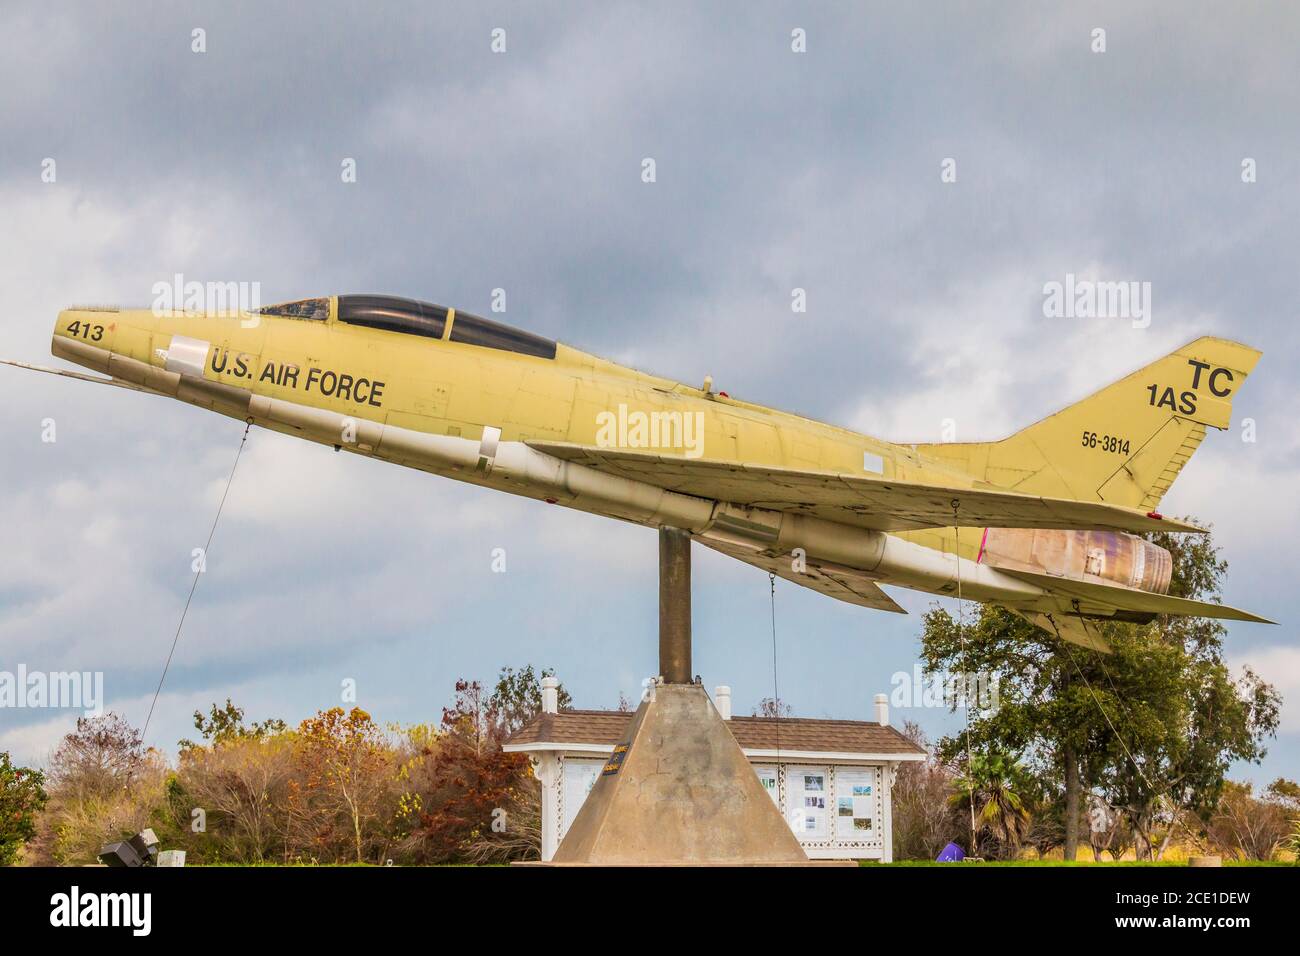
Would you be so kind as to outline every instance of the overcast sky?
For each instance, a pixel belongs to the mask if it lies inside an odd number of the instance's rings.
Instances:
[[[1228,654],[1235,667],[1249,662],[1288,695],[1282,730],[1263,766],[1234,770],[1257,780],[1300,775],[1300,653],[1294,639],[1298,480],[1296,243],[1300,220],[1300,10],[1285,5],[1009,3],[839,4],[530,4],[169,3],[0,5],[0,275],[5,281],[0,356],[47,364],[55,313],[75,301],[147,306],[160,279],[259,282],[263,302],[348,291],[403,294],[487,313],[493,288],[506,289],[508,322],[661,374],[830,421],[894,440],[936,441],[949,417],[963,440],[1001,437],[1203,333],[1237,338],[1265,353],[1235,404],[1233,429],[1210,435],[1161,508],[1212,522],[1230,568],[1225,600],[1283,622],[1280,627],[1229,624]],[[612,706],[656,669],[656,540],[652,531],[540,505],[254,430],[148,735],[168,750],[191,730],[191,711],[230,697],[254,718],[297,720],[339,703],[344,680],[379,721],[436,721],[458,676],[491,681],[502,665],[554,666],[580,707]],[[103,671],[107,707],[143,723],[243,426],[175,402],[0,367],[0,669]],[[867,611],[779,582],[776,599],[780,691],[799,715],[871,719],[871,697],[917,661],[920,616],[934,598],[894,589],[910,617]],[[764,573],[696,549],[695,666],[707,685],[731,684],[740,713],[773,691],[768,582]],[[1068,275],[1151,283],[1151,321],[1044,318],[1043,285]],[[42,762],[77,712],[0,709],[0,750]],[[895,711],[939,735],[959,721],[941,710]],[[791,289],[806,289],[807,313],[791,312]],[[507,573],[492,573],[492,549],[506,549]],[[1242,441],[1240,418],[1256,421],[1257,442]],[[356,183],[342,182],[343,160],[356,160]],[[793,30],[806,31],[806,53],[791,51]],[[644,159],[655,160],[656,182],[642,182]]]

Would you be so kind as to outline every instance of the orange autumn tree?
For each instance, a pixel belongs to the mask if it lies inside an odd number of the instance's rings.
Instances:
[[[497,694],[489,695],[478,681],[459,680],[454,707],[444,709],[433,766],[430,792],[425,797],[421,823],[414,836],[421,856],[428,862],[470,861],[483,862],[533,857],[537,856],[539,802],[536,784],[525,755],[505,753],[500,747],[508,729]]]
[[[290,802],[292,819],[307,843],[328,855],[346,840],[358,863],[381,857],[386,844],[381,823],[389,817],[390,778],[393,752],[383,733],[366,712],[356,707],[349,711],[336,707],[301,722],[296,741],[303,776],[293,784]]]

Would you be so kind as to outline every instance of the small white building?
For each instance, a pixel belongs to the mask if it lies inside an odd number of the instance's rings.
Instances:
[[[901,762],[924,760],[926,752],[889,725],[887,697],[883,694],[875,696],[876,722],[790,718],[732,717],[729,687],[715,687],[714,704],[811,859],[892,859],[891,791],[896,770]],[[542,860],[550,861],[617,743],[624,737],[633,712],[596,710],[557,710],[557,679],[544,678],[542,712],[510,738],[503,750],[528,754],[542,787]]]

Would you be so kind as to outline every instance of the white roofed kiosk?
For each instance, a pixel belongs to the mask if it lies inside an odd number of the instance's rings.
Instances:
[[[864,859],[892,862],[892,783],[901,763],[924,759],[924,752],[890,725],[885,694],[875,695],[875,722],[732,716],[730,688],[721,686],[714,689],[713,705],[739,745],[753,772],[810,859]],[[542,860],[551,860],[633,717],[630,712],[603,710],[557,710],[557,679],[543,678],[543,711],[514,735],[504,749],[529,755],[542,786]]]
[[[874,725],[827,721],[730,719],[729,695],[720,695],[727,713],[722,714],[691,672],[691,535],[674,528],[660,528],[660,673],[634,713],[556,712],[556,686],[551,678],[544,687],[544,712],[506,743],[505,750],[532,754],[543,786],[543,861],[567,865],[684,865],[739,864],[794,865],[808,862],[811,849],[817,857],[889,859],[888,794],[894,766],[900,759],[920,759],[924,754],[881,721]],[[856,728],[871,726],[880,737],[873,746],[832,750]],[[791,751],[786,751],[782,733],[790,734]],[[749,752],[742,750],[741,736],[749,737]]]

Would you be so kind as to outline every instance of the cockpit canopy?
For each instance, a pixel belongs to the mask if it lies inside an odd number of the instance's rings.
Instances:
[[[300,300],[282,303],[263,307],[257,310],[258,314],[272,316],[324,321],[329,319],[330,299],[326,297]]]
[[[342,295],[337,297],[337,320],[347,324],[495,349],[549,359],[555,359],[557,346],[554,341],[469,313],[411,299],[378,295]],[[264,315],[299,319],[325,321],[330,317],[330,298],[314,298],[266,306],[258,311]]]
[[[444,307],[399,297],[371,295],[344,295],[338,297],[338,320],[347,324],[417,335],[437,339],[443,338],[450,310]]]

